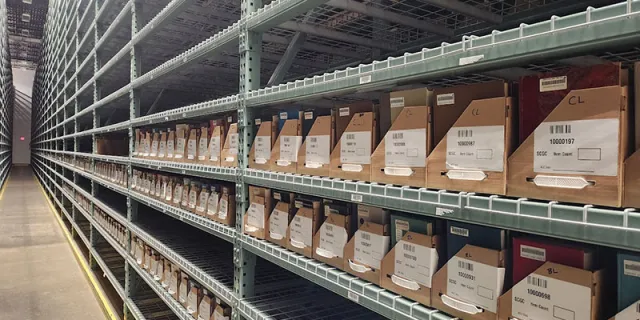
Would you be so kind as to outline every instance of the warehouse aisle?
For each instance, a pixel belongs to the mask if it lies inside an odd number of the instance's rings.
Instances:
[[[5,190],[0,199],[0,319],[6,320],[31,319],[101,319],[105,317],[99,303],[94,294],[86,277],[74,256],[73,252],[48,205],[46,199],[33,175],[30,167],[14,167]]]

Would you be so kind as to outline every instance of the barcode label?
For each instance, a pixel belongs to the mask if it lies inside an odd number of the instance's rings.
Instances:
[[[364,75],[366,76],[361,76],[360,79],[360,84],[364,84],[369,83],[372,81],[372,76],[370,75]]]
[[[348,140],[355,140],[356,138],[355,134],[346,134],[345,139]]]
[[[309,111],[304,113],[304,118],[305,120],[309,120],[313,119],[313,112]]]
[[[468,138],[473,137],[473,130],[467,129],[463,129],[461,130],[457,130],[458,132],[458,137],[461,138]]]
[[[317,137],[310,137],[309,139],[311,143],[317,143]]]
[[[572,126],[567,124],[568,125],[550,125],[549,127],[551,135],[552,134],[570,134],[572,131]]]
[[[471,263],[464,261],[460,261],[459,259],[458,264],[458,268],[473,272],[474,268],[474,265]]]
[[[534,286],[536,286],[542,288],[547,288],[547,281],[546,279],[542,279],[534,276],[527,276],[527,284]]]
[[[416,247],[408,243],[403,243],[403,249],[408,252],[415,253]]]
[[[361,238],[365,240],[370,241],[371,239],[371,235],[367,233],[361,232],[360,235],[361,233]]]
[[[452,226],[450,228],[450,233],[454,235],[462,236],[467,237],[469,236],[469,231],[468,229]]]
[[[435,214],[438,216],[442,216],[444,215],[453,213],[453,209],[440,208],[438,207],[437,206]]]
[[[624,260],[623,262],[624,268],[623,266],[624,275],[628,276],[639,277],[640,277],[640,262],[631,260]]]
[[[390,106],[391,108],[395,108],[404,107],[405,105],[405,101],[404,97],[396,97],[390,99]]]
[[[353,301],[357,303],[359,302],[359,295],[354,292],[350,291],[348,293],[348,298]]]
[[[350,115],[350,111],[349,107],[343,107],[339,109],[339,116],[348,116]]]
[[[550,91],[563,90],[567,89],[567,77],[565,76],[561,76],[559,77],[554,77],[550,78],[540,79],[540,92],[546,92]]]
[[[396,132],[392,134],[392,138],[395,139],[404,139],[404,135],[403,132]]]
[[[281,120],[285,120],[289,117],[288,116],[286,112],[281,112],[280,114],[280,118]]]
[[[437,95],[437,99],[436,97],[437,102],[437,106],[450,105],[455,104],[455,94],[453,93],[448,93],[450,94],[445,94]]]
[[[351,197],[351,201],[358,202],[362,202],[363,200],[363,196],[359,194],[352,194]]]
[[[543,248],[539,248],[525,245],[521,245],[520,248],[520,253],[521,257],[540,261],[546,261],[546,250]]]

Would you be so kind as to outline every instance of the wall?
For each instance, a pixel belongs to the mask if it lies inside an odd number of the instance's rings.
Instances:
[[[35,73],[35,70],[16,69],[12,68],[14,82],[16,99],[14,107],[13,140],[13,164],[30,164],[31,121],[31,104],[32,90]],[[24,137],[24,141],[20,141],[20,137]]]

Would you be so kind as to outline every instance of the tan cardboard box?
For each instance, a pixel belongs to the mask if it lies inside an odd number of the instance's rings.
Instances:
[[[274,201],[277,201],[269,217],[269,231],[267,235],[267,240],[284,248],[287,248],[287,240],[289,237],[289,224],[295,214],[296,209],[294,205],[294,194],[277,191],[274,190],[272,193]]]
[[[169,161],[173,161],[173,159],[175,155],[175,143],[176,133],[170,127],[168,130],[167,139],[166,160]]]
[[[218,209],[221,194],[220,191],[220,187],[217,185],[212,185],[210,190],[210,194],[208,200],[206,210],[206,217],[213,220],[217,221]]]
[[[388,252],[390,243],[389,224],[384,225],[367,222],[365,222],[355,233],[345,247],[344,254],[344,270],[349,273],[380,286],[381,269],[381,264],[384,257]]]
[[[287,248],[292,251],[299,253],[310,258],[313,258],[313,238],[324,220],[324,216],[320,200],[304,199],[296,199],[295,201],[296,213],[289,225],[289,235],[287,238]]]
[[[431,106],[431,103],[433,92],[426,88],[417,88],[415,89],[404,90],[391,92],[389,95],[390,119],[389,123],[392,125],[405,107],[410,107]]]
[[[218,304],[215,309],[214,312],[214,319],[217,320],[229,320],[231,315],[231,308],[228,306],[220,304]]]
[[[135,157],[139,156],[140,150],[140,149],[141,129],[138,128],[134,130],[134,148],[132,151],[132,156]]]
[[[188,177],[183,179],[182,192],[180,204],[180,207],[188,211],[189,210],[188,206],[189,202],[189,194],[191,186],[191,181]]]
[[[238,163],[238,155],[239,139],[238,132],[237,123],[233,123],[229,125],[229,128],[223,148],[221,152],[221,167],[237,167]]]
[[[190,212],[197,213],[196,209],[198,202],[199,196],[201,191],[201,187],[202,187],[200,183],[192,180],[189,192],[188,205],[188,209]]]
[[[161,130],[160,134],[160,138],[158,150],[158,154],[157,155],[158,159],[162,160],[166,159],[167,147],[167,132]]]
[[[187,142],[186,155],[185,162],[193,163],[198,162],[198,148],[199,142],[200,130],[196,128],[191,128],[189,131],[188,141]]]
[[[213,129],[211,135],[209,143],[207,160],[207,164],[215,166],[221,166],[221,153],[225,139],[225,129],[224,125],[216,125]]]
[[[178,293],[178,300],[186,309],[187,305],[187,299],[188,293],[190,290],[190,282],[189,277],[185,272],[181,272],[180,279],[180,281]]]
[[[449,88],[440,94],[454,99],[453,103],[455,110],[463,110],[461,115],[457,118],[444,137],[439,141],[427,159],[427,188],[506,195],[507,189],[507,159],[515,149],[517,141],[516,118],[514,114],[511,100],[508,96],[508,85],[501,81],[493,81],[481,86],[477,85]],[[449,104],[437,108],[450,108]]]
[[[152,140],[150,152],[149,157],[153,158],[157,158],[159,149],[160,136],[159,132],[155,131],[154,131],[152,135]]]
[[[209,135],[209,127],[205,124],[206,125],[202,125],[199,132],[200,134],[198,138],[197,157],[197,162],[200,163],[205,163],[207,162]]]
[[[197,319],[198,317],[199,306],[201,303],[203,296],[202,297],[203,292],[199,284],[195,283],[194,281],[190,281],[190,288],[187,297],[187,307],[186,305],[187,310],[193,317]]]
[[[274,144],[271,152],[270,163],[271,171],[292,173],[296,173],[299,151],[302,144],[302,131],[300,119],[287,119],[284,124]],[[286,112],[282,114],[286,116]]]
[[[269,225],[267,221],[272,210],[271,189],[250,186],[249,191],[250,205],[244,217],[243,226],[243,232],[248,235],[264,240],[269,231]]]
[[[623,203],[624,160],[629,151],[627,88],[618,86],[605,87],[571,91],[563,100],[509,158],[508,186],[507,195],[510,196],[620,207]]]
[[[470,245],[466,245],[440,269],[436,273],[432,279],[431,306],[461,319],[493,320],[497,319],[499,310],[498,297],[502,294],[504,282],[506,252],[488,249]]]
[[[499,320],[505,320],[516,318],[520,320],[549,319],[589,319],[593,320],[602,319],[601,308],[602,288],[604,277],[603,271],[590,271],[566,266],[550,262],[546,262],[533,273],[522,280],[506,293],[499,298]]]
[[[203,217],[206,217],[208,203],[211,192],[211,188],[208,184],[203,184],[198,196],[197,204],[195,209],[195,213]]]
[[[270,170],[274,160],[271,157],[273,145],[276,141],[277,123],[277,119],[274,115],[273,121],[262,121],[256,134],[249,156],[249,162],[248,167],[263,170]]]
[[[175,177],[168,177],[167,180],[164,202],[170,205],[174,205],[173,202],[174,194],[176,193],[177,181]],[[180,189],[180,193],[181,195],[181,191]]]
[[[223,186],[221,189],[220,199],[218,205],[218,209],[216,217],[215,215],[215,220],[225,225],[233,227],[235,226],[236,218],[236,207],[235,196],[233,188],[228,186]]]
[[[145,157],[149,157],[150,155],[151,143],[151,132],[147,130],[144,134],[144,137],[141,142],[143,146],[143,151],[142,156]],[[101,146],[104,146],[104,140],[100,139],[101,143],[98,144],[98,153],[101,154],[105,154],[109,153],[104,150],[102,150]]]
[[[171,280],[168,291],[178,302],[179,300],[179,290],[181,283],[181,272],[178,268],[174,266],[172,270]]]
[[[183,193],[184,187],[184,183],[183,179],[177,178],[175,178],[175,184],[173,189],[172,204],[175,207],[180,208]]]
[[[373,112],[357,113],[352,117],[351,121],[333,150],[331,154],[331,161],[330,176],[350,180],[371,181],[371,155],[374,149],[376,141],[376,127],[375,116]]]
[[[336,106],[334,114],[335,116],[335,137],[336,141],[340,140],[342,135],[349,125],[353,116],[356,114],[366,112],[374,112],[374,107],[373,102],[369,101],[360,101],[349,104]]]
[[[213,319],[213,313],[216,307],[216,303],[215,299],[206,289],[202,289],[203,293],[202,299],[200,303],[198,311],[197,320],[209,320]]]
[[[379,183],[425,187],[426,167],[426,158],[429,153],[428,142],[430,137],[428,121],[431,107],[423,106],[402,108],[386,135],[375,150],[371,157],[371,180]]]
[[[335,267],[344,271],[344,250],[348,241],[352,235],[352,229],[356,227],[352,225],[352,220],[351,216],[334,213],[325,213],[327,217],[324,222],[314,236],[313,243],[313,258]]]
[[[330,116],[320,116],[315,119],[314,123],[300,149],[298,156],[297,173],[306,175],[317,176],[330,176],[331,151],[335,145],[334,126],[335,128],[335,114]]]
[[[385,257],[382,262],[381,273],[381,286],[386,289],[421,303],[427,306],[431,306],[431,294],[432,278],[437,270],[438,264],[438,254],[437,250],[440,240],[438,235],[431,236],[413,232],[407,232],[403,237],[391,250]]]
[[[189,138],[190,130],[190,126],[186,124],[176,125],[176,132],[175,137],[176,135],[174,154],[174,161],[179,162],[186,162],[187,156],[187,141]]]
[[[167,259],[165,259],[164,262],[164,276],[162,280],[162,286],[167,290],[169,290],[170,284],[171,286],[173,271],[173,266],[171,262]]]

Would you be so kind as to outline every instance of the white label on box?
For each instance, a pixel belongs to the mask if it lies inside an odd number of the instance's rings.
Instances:
[[[150,155],[153,157],[157,156],[158,152],[158,142],[159,141],[155,140],[152,142],[151,151]]]
[[[225,198],[221,199],[220,198],[218,209],[218,217],[223,220],[224,220],[227,218],[228,212],[228,203],[227,199],[223,199]]]
[[[167,149],[166,156],[169,158],[173,158],[175,150],[174,149],[174,141],[172,140],[167,140]]]
[[[416,244],[401,240],[395,245],[395,253],[394,274],[405,279],[414,281],[426,287],[431,288],[432,277],[437,268],[438,261],[438,257],[436,249]]]
[[[279,160],[283,160],[291,162],[297,162],[297,157],[299,149],[302,143],[302,136],[280,136],[280,156]]]
[[[170,282],[169,291],[172,294],[176,293],[178,291],[177,284],[177,279],[173,274]]]
[[[320,227],[319,248],[320,248],[330,253],[339,258],[343,258],[344,248],[347,242],[348,238],[347,232],[345,228],[338,226],[326,222]]]
[[[640,319],[640,301],[638,301],[625,308],[614,317],[614,320],[636,320]]]
[[[183,186],[181,185],[176,185],[175,189],[174,187],[173,202],[174,204],[178,204],[180,203],[183,189]]]
[[[521,257],[535,260],[544,262],[547,261],[546,258],[546,249],[529,246],[525,245],[521,245],[520,248],[520,255]]]
[[[196,156],[197,151],[197,147],[196,140],[192,139],[189,139],[188,142],[188,150],[187,148],[188,155],[188,159],[190,160],[194,160]]]
[[[401,108],[405,106],[405,101],[404,97],[393,97],[395,98],[390,98],[390,107],[393,108]]]
[[[160,141],[159,146],[158,157],[160,158],[164,158],[166,153],[166,141]]]
[[[197,203],[197,192],[194,190],[190,190],[188,204],[189,208],[194,209]]]
[[[341,163],[356,164],[371,164],[371,138],[372,133],[369,131],[363,131],[361,132],[345,132],[341,138],[341,142],[340,159]]]
[[[447,295],[459,300],[469,303],[493,313],[496,313],[497,309],[498,297],[501,295],[503,286],[505,269],[491,266],[474,261],[454,256],[447,264],[447,272],[448,276],[447,287]],[[547,318],[538,318],[541,319],[549,319]]]
[[[355,261],[376,269],[380,268],[381,261],[389,250],[390,238],[389,236],[384,236],[360,230],[355,232],[354,259]]]
[[[426,144],[424,143],[426,140],[426,129],[412,129],[408,130],[393,130],[388,132],[385,136],[385,165],[389,167],[424,167],[426,162]]]
[[[350,108],[348,107],[342,107],[340,108],[339,109],[339,116],[349,116],[350,114]]]
[[[624,275],[636,277],[640,277],[640,262],[631,260],[624,260],[624,265],[623,267]]]
[[[405,232],[409,231],[409,222],[404,220],[397,219],[395,221],[396,237],[395,241],[397,242],[401,241],[403,236]]]
[[[218,210],[218,204],[219,194],[217,193],[212,193],[209,197],[208,201],[207,210],[207,214],[210,215],[216,215]]]
[[[163,270],[164,266],[162,260],[159,260],[156,264],[156,268],[155,272],[156,276],[160,277],[160,276],[164,274]]]
[[[189,202],[189,190],[183,187],[182,198],[181,205],[184,207],[188,206]]]
[[[271,237],[277,240],[284,239],[287,234],[287,230],[289,222],[288,219],[288,213],[277,209],[274,209],[269,218],[269,227],[270,227],[269,231]]]
[[[186,303],[187,301],[187,285],[185,280],[183,279],[180,284],[179,295],[179,301],[182,303]]]
[[[172,186],[171,184],[167,184],[165,194],[165,200],[168,201],[172,200],[173,191],[172,190]]]
[[[312,221],[311,217],[306,217],[297,215],[291,220],[290,236],[291,240],[296,242],[303,243],[305,247],[312,247],[313,232]]]
[[[222,314],[217,311],[219,310],[215,310],[214,313],[214,320],[229,320],[229,317]]]
[[[566,90],[567,88],[567,76],[560,76],[558,77],[543,78],[539,80],[539,81],[540,92],[545,92],[561,90]]]
[[[174,153],[174,158],[183,158],[183,156],[185,149],[185,139],[183,138],[177,138],[175,154]]]
[[[504,130],[504,126],[476,126],[474,127],[452,127],[447,134],[446,146],[447,150],[446,157],[446,169],[474,169],[487,171],[504,172],[504,147],[505,141]]]
[[[453,226],[450,227],[450,232],[451,234],[465,237],[469,237],[469,230],[464,228]]]
[[[160,179],[157,180],[155,187],[155,196],[160,198],[162,190]]]
[[[585,319],[591,319],[591,288],[568,282],[536,274],[531,274],[514,286],[512,290],[512,315],[521,320],[558,319],[576,320]]]
[[[199,306],[198,315],[198,320],[209,320],[211,308],[210,304],[208,300],[203,298]]]
[[[208,202],[209,194],[209,193],[203,190],[200,194],[198,204],[199,202],[198,208],[197,206],[196,211],[200,212],[204,212]]]
[[[201,161],[206,159],[206,156],[205,156],[208,150],[207,145],[207,141],[206,136],[205,138],[203,134],[203,138],[202,136],[199,141],[198,152],[198,160],[200,160]]]
[[[316,136],[308,136],[306,142],[306,152],[305,150],[306,161],[309,162],[323,164],[330,164],[330,135],[318,135]]]
[[[257,136],[255,140],[255,157],[256,159],[260,159],[269,160],[271,155],[271,136]]]
[[[437,106],[451,105],[455,104],[455,94],[453,93],[449,93],[447,94],[443,94],[437,95],[436,99],[437,101]]]
[[[248,225],[261,229],[264,229],[265,221],[264,214],[265,206],[257,203],[251,203],[248,212],[248,217],[247,221]]]
[[[282,120],[286,120],[288,119],[288,115],[287,112],[280,112],[279,114],[279,118]]]
[[[260,126],[262,124],[262,120],[258,118],[254,120],[256,126]]]
[[[311,111],[306,111],[308,112],[304,112],[304,118],[305,120],[309,120],[313,119],[313,112]]]
[[[229,135],[229,153],[232,155],[237,155],[238,153],[238,133],[234,133]]]
[[[534,173],[586,174],[602,176],[616,176],[618,172],[619,138],[619,119],[598,119],[596,120],[584,120],[553,122],[544,122],[534,131]]]
[[[210,139],[210,159],[208,159],[212,161],[216,161],[219,159],[220,155],[220,138],[219,136],[215,136]]]

